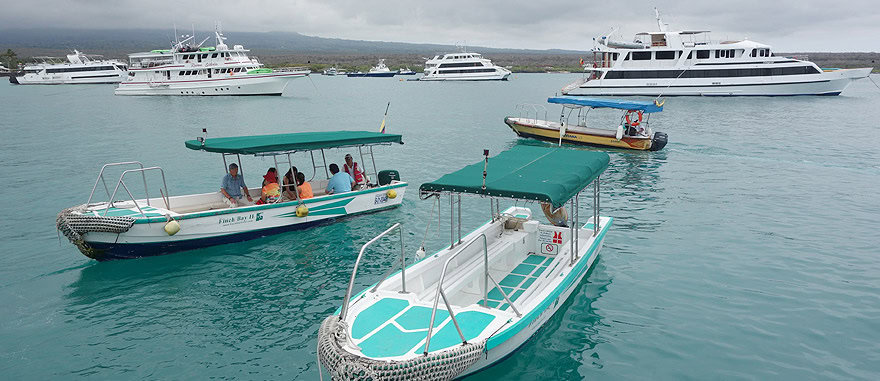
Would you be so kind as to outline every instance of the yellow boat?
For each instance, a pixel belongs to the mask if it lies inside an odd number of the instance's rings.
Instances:
[[[641,150],[658,151],[667,144],[667,134],[660,132],[655,132],[649,125],[650,114],[662,111],[663,104],[657,102],[565,97],[548,98],[548,103],[559,104],[563,107],[560,122],[538,119],[538,109],[534,107],[535,115],[534,119],[528,115],[521,115],[517,117],[506,117],[505,122],[518,136],[553,142],[560,144],[564,143]],[[625,111],[616,129],[606,129],[587,127],[586,118],[589,111],[595,108],[611,108]],[[572,116],[576,118],[575,123],[569,123]]]

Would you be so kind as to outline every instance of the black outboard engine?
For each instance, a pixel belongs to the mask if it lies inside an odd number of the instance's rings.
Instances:
[[[9,78],[9,82],[12,84],[19,84],[17,77],[19,74],[15,72],[12,72]]]
[[[666,133],[659,132],[655,132],[653,137],[651,146],[649,151],[658,151],[665,147],[668,141],[668,137]]]

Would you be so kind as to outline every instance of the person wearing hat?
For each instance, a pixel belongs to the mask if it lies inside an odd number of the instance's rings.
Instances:
[[[276,202],[281,197],[281,190],[278,183],[276,170],[274,167],[269,169],[264,176],[263,185],[261,192],[261,197],[257,204],[257,205]]]
[[[361,169],[359,168],[358,163],[354,162],[352,157],[350,154],[346,154],[344,158],[345,162],[343,166],[343,171],[351,176],[355,181],[356,185],[359,185],[368,183],[365,175]]]

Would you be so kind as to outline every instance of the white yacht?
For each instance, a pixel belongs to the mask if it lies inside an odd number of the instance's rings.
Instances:
[[[347,77],[392,77],[397,74],[397,71],[391,71],[385,63],[385,59],[380,59],[377,65],[373,67],[367,72],[360,72],[346,73]]]
[[[471,80],[506,80],[511,73],[508,69],[495,65],[488,59],[477,53],[460,52],[456,53],[445,54],[441,57],[438,55],[433,58],[426,61],[424,75],[420,80],[427,81],[437,81],[452,80],[456,81]]]
[[[669,31],[655,8],[659,31],[638,33],[632,42],[613,41],[609,36],[594,39],[593,60],[584,64],[585,76],[561,89],[563,94],[593,96],[597,95],[694,96],[775,96],[810,95],[838,95],[854,80],[867,77],[873,68],[845,69],[822,69],[805,58],[775,56],[770,46],[745,39],[733,41],[711,41],[707,30]]]
[[[14,84],[41,84],[45,85],[64,84],[92,84],[119,83],[125,79],[127,69],[125,64],[117,60],[103,60],[97,55],[87,55],[75,50],[72,54],[66,55],[66,60],[54,57],[34,57],[36,62],[25,66],[22,73],[14,74],[9,77],[9,81]]]
[[[254,57],[248,57],[248,51],[240,45],[234,45],[231,50],[224,42],[225,38],[218,27],[215,33],[216,47],[201,47],[203,43],[195,46],[189,43],[194,40],[192,35],[181,41],[177,41],[170,50],[154,50],[150,52],[129,54],[130,66],[128,79],[120,84],[115,91],[115,95],[194,95],[203,96],[226,95],[281,95],[291,79],[305,77],[311,72],[307,69],[298,68],[281,72],[266,68]]]

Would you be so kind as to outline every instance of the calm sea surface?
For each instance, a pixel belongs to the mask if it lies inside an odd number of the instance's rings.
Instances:
[[[359,247],[392,223],[403,222],[412,252],[424,238],[426,222],[435,221],[425,242],[429,252],[439,249],[447,240],[439,233],[430,201],[418,201],[417,185],[480,159],[483,148],[494,154],[519,142],[503,121],[517,103],[541,103],[579,75],[516,75],[508,83],[407,83],[398,79],[351,79],[319,76],[293,81],[286,97],[114,97],[112,86],[14,86],[0,82],[0,379],[312,379],[318,378],[315,351],[318,324],[340,304]],[[611,152],[611,165],[603,178],[602,214],[616,218],[596,265],[559,312],[519,352],[473,379],[877,379],[880,373],[880,151],[876,139],[880,91],[866,80],[855,82],[841,97],[731,98],[669,98],[664,112],[652,118],[654,129],[668,133],[670,143],[661,153]],[[105,162],[136,160],[165,168],[172,195],[216,190],[223,170],[219,155],[187,150],[183,142],[209,130],[209,136],[378,128],[386,103],[391,100],[389,132],[404,134],[405,145],[377,149],[377,164],[398,170],[411,185],[400,209],[372,214],[305,231],[288,233],[245,242],[141,260],[100,263],[85,258],[64,238],[59,239],[53,222],[60,209],[85,202],[99,169]],[[391,242],[371,254],[358,277],[358,290],[376,281],[395,258]],[[488,217],[485,199],[464,200],[464,227],[474,228]],[[245,178],[253,185],[272,160],[243,157]],[[618,114],[595,111],[596,120],[616,126]],[[330,152],[328,160],[340,162],[345,151]],[[549,107],[549,119],[558,119],[558,107]],[[296,159],[301,169],[309,167],[304,157]]]

